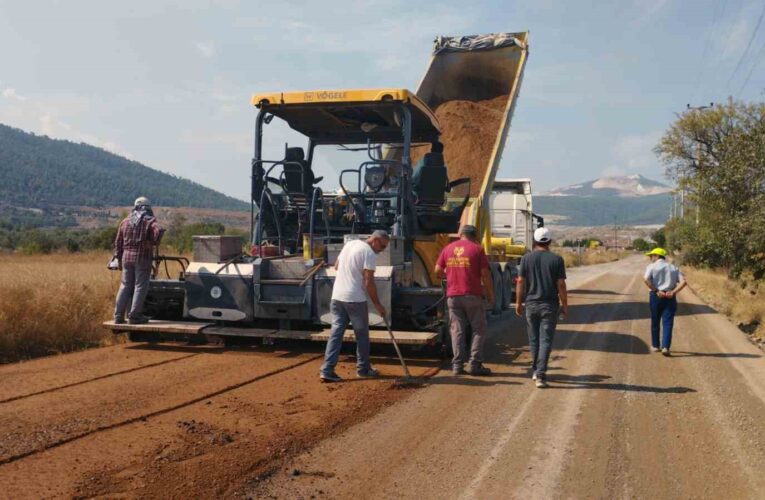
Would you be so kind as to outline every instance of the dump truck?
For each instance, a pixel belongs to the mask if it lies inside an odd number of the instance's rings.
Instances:
[[[496,311],[508,307],[512,293],[512,268],[526,248],[517,243],[517,236],[497,235],[499,245],[494,245],[491,207],[496,175],[515,108],[528,52],[528,32],[464,37],[440,37],[435,40],[433,55],[416,93],[401,88],[268,92],[255,94],[250,102],[256,109],[253,158],[251,164],[251,234],[245,249],[229,236],[195,236],[193,260],[184,264],[179,278],[152,279],[146,313],[153,318],[147,325],[104,324],[116,332],[127,331],[135,341],[182,335],[189,339],[213,336],[229,341],[241,338],[327,340],[331,318],[329,310],[334,274],[333,263],[344,243],[383,228],[391,234],[391,243],[379,256],[375,279],[380,297],[389,317],[383,318],[370,306],[371,342],[390,342],[382,328],[386,321],[392,325],[400,344],[449,346],[444,282],[434,274],[435,263],[442,248],[456,238],[460,226],[469,223],[479,228],[482,243],[490,260],[497,301],[487,307]],[[314,174],[315,157],[328,148],[355,152],[364,156],[342,166],[335,185]],[[264,143],[277,139],[268,133],[273,120],[282,121],[301,136],[300,144],[286,144],[283,157],[264,158]],[[157,271],[165,257],[156,256]],[[350,330],[345,339],[354,340]]]

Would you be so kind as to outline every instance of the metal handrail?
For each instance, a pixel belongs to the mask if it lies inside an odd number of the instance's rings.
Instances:
[[[276,209],[271,197],[272,193],[268,187],[268,179],[273,169],[279,165],[297,165],[301,170],[301,185],[305,179],[305,166],[299,162],[282,160],[278,161],[264,160],[254,160],[253,166],[260,164],[272,164],[262,177],[267,181],[262,191],[259,206],[261,216],[258,217],[255,233],[254,244],[260,249],[262,234],[262,209],[267,193],[269,198],[269,204],[271,205],[273,216],[277,226],[277,240],[279,248],[281,248],[282,242],[281,226],[279,220]]]
[[[327,241],[331,239],[329,224],[326,210],[323,198],[323,192],[318,186],[313,190],[311,203],[309,223],[309,255],[312,260],[313,258],[313,243],[314,225],[316,202],[317,198],[320,201],[324,220]]]

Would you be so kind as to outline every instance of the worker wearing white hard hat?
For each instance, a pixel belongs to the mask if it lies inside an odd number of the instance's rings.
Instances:
[[[523,256],[520,263],[516,294],[516,315],[525,316],[532,360],[532,378],[538,388],[547,387],[546,373],[555,331],[560,314],[564,316],[568,314],[565,264],[561,257],[551,252],[549,248],[552,240],[552,233],[545,227],[540,227],[534,231],[534,246],[533,251]]]

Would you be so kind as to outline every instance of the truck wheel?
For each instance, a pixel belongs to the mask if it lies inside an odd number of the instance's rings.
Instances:
[[[512,306],[513,301],[512,294],[513,296],[512,287],[512,278],[508,269],[502,272],[502,294],[503,292],[502,310],[509,310]]]
[[[503,308],[503,273],[498,265],[492,265],[491,270],[495,299],[494,304],[492,304],[492,314],[499,314]]]

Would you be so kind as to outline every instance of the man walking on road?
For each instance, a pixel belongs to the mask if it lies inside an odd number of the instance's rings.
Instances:
[[[334,282],[330,308],[333,317],[330,336],[325,351],[325,359],[320,371],[320,379],[324,382],[338,382],[343,380],[335,371],[342,345],[342,341],[349,322],[353,328],[357,346],[357,375],[361,378],[377,377],[380,373],[372,367],[370,361],[370,351],[367,294],[380,315],[386,319],[386,311],[379,299],[374,278],[376,266],[376,254],[385,250],[390,242],[388,232],[377,230],[366,240],[350,241],[344,245],[335,263],[336,277]]]
[[[148,291],[152,265],[154,248],[159,244],[164,231],[157,222],[148,199],[144,197],[138,197],[134,203],[134,208],[129,216],[121,222],[115,241],[114,255],[117,260],[118,268],[122,270],[122,281],[116,299],[114,318],[115,323],[120,324],[125,323],[125,314],[127,311],[129,324],[142,324],[148,322],[148,318],[142,314],[145,299]]]
[[[530,351],[532,356],[532,377],[538,388],[547,388],[546,373],[559,313],[565,316],[568,312],[565,265],[563,259],[549,250],[551,239],[550,231],[543,227],[534,231],[534,250],[523,256],[520,263],[516,294],[516,314],[521,317],[525,314]]]
[[[646,268],[644,275],[644,282],[650,290],[649,300],[651,315],[652,350],[657,353],[660,349],[664,356],[670,356],[670,349],[672,338],[673,325],[677,307],[676,295],[688,284],[683,275],[677,267],[666,262],[667,253],[665,249],[657,247],[646,254],[651,259],[651,263]],[[663,337],[660,344],[660,325],[663,330]]]
[[[469,324],[473,333],[467,374],[487,376],[491,374],[491,370],[483,365],[483,348],[486,337],[486,313],[483,300],[484,286],[489,303],[494,304],[494,294],[488,259],[481,246],[477,243],[478,237],[477,229],[471,225],[464,225],[460,231],[460,239],[443,248],[434,270],[439,277],[447,276],[447,302],[449,314],[450,333],[453,351],[453,375],[465,374],[464,368],[466,344],[466,332]]]

